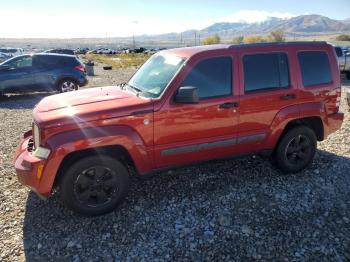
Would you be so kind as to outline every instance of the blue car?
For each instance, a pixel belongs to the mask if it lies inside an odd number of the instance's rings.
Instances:
[[[81,86],[86,85],[88,81],[86,76],[85,67],[77,58],[76,56],[55,54],[33,54],[31,55],[23,55],[12,58],[0,64],[0,95],[5,93],[14,92],[37,91],[53,91],[66,92],[76,90]]]

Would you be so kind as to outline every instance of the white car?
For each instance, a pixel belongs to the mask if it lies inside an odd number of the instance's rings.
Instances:
[[[21,48],[17,48],[1,47],[0,49],[0,53],[3,53],[11,56],[12,57],[18,56],[23,54],[23,49]]]

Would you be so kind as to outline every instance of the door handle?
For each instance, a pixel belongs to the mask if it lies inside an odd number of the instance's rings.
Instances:
[[[226,109],[231,108],[238,107],[239,105],[239,103],[237,102],[225,102],[227,103],[220,104],[219,107],[220,108]]]
[[[296,95],[294,94],[285,94],[287,95],[282,95],[280,98],[280,99],[285,100],[295,99],[296,97]]]

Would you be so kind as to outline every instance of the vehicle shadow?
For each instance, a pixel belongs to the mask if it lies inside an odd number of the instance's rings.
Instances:
[[[47,96],[55,94],[55,92],[36,92],[34,93],[11,94],[9,95],[0,96],[0,108],[9,109],[31,109],[42,99]]]
[[[135,179],[129,195],[126,200],[115,212],[100,217],[86,218],[75,214],[63,207],[56,194],[47,201],[42,201],[33,193],[29,193],[26,206],[23,230],[23,239],[26,261],[72,260],[76,259],[96,261],[117,261],[133,254],[137,260],[141,260],[140,256],[148,255],[147,260],[163,257],[165,248],[168,260],[194,255],[205,258],[210,255],[229,254],[234,255],[238,260],[247,258],[249,243],[256,243],[254,248],[264,256],[283,254],[292,256],[304,241],[304,236],[311,234],[320,229],[316,222],[324,212],[348,214],[350,209],[349,194],[350,179],[346,170],[350,170],[350,159],[318,149],[314,163],[307,169],[297,174],[285,175],[278,171],[265,159],[259,156],[251,156],[227,160],[213,161],[194,166],[161,173],[153,178],[145,180]],[[324,232],[330,232],[346,246],[350,246],[349,239],[344,240],[343,228],[348,226],[339,222],[334,227],[330,218],[321,225]],[[242,226],[248,224],[255,233],[242,232]],[[226,214],[231,222],[222,222],[221,215]],[[317,237],[304,245],[319,244]],[[297,227],[303,234],[291,234]],[[342,250],[338,247],[338,254],[343,255]],[[197,246],[190,246],[195,242]]]

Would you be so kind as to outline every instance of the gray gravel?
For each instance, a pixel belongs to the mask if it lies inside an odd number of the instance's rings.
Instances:
[[[0,129],[2,145],[0,149],[0,261],[123,261],[214,260],[245,260],[330,261],[350,261],[350,114],[343,98],[342,109],[347,114],[342,129],[320,144],[313,165],[303,172],[293,175],[284,175],[277,170],[265,159],[259,156],[252,156],[228,160],[215,161],[162,173],[148,180],[135,180],[127,200],[113,213],[98,218],[82,218],[65,209],[60,202],[57,194],[47,201],[43,201],[18,183],[12,165],[13,154],[22,133],[31,127],[31,109],[44,95],[13,96],[0,101]],[[114,71],[112,80],[116,82],[126,81]]]

